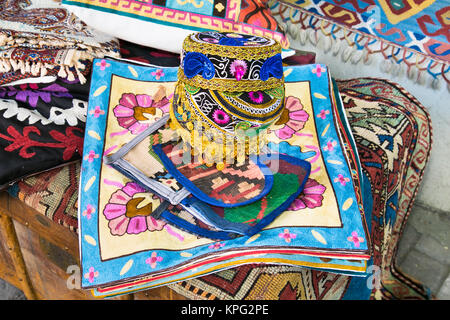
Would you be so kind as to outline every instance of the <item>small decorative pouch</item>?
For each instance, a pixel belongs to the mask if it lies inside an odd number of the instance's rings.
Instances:
[[[252,157],[250,161],[257,163],[259,167],[271,172],[270,176],[272,186],[267,194],[252,201],[244,201],[239,205],[232,206],[221,203],[213,206],[209,203],[196,201],[194,194],[198,194],[192,181],[196,174],[188,176],[183,175],[183,167],[193,167],[199,171],[193,170],[197,174],[202,168],[209,168],[203,164],[193,163],[176,167],[170,152],[173,146],[154,145],[153,149],[167,169],[177,180],[193,191],[193,195],[183,202],[189,206],[194,206],[200,211],[204,210],[211,215],[214,222],[220,222],[220,228],[216,228],[218,224],[213,226],[204,224],[187,210],[178,206],[165,211],[159,211],[160,215],[152,214],[156,218],[161,218],[170,223],[189,232],[205,237],[216,239],[225,240],[236,237],[235,234],[223,232],[229,230],[234,230],[239,235],[251,236],[257,233],[267,226],[292,204],[302,191],[310,173],[310,164],[306,161],[283,154],[273,154],[267,155],[263,154],[257,160]],[[235,171],[233,167],[227,166],[221,171],[228,174],[228,180],[219,182],[211,194],[219,194],[215,190],[220,189],[224,185],[241,183],[251,191],[242,174],[251,177],[252,170]]]
[[[301,191],[311,168],[308,162],[280,154],[280,160],[274,156],[250,160],[241,166],[228,165],[221,171],[213,166],[209,167],[203,164],[190,162],[183,165],[179,137],[166,124],[168,114],[151,125],[144,131],[113,154],[104,157],[104,163],[111,166],[139,184],[145,189],[158,195],[162,200],[159,206],[153,210],[151,215],[156,219],[160,218],[189,232],[215,239],[230,239],[242,235],[249,236],[259,231],[287,207]],[[281,160],[291,165],[290,177],[280,171]],[[247,208],[258,208],[256,217],[250,216],[256,209],[247,212]],[[270,199],[270,205],[261,209],[261,204],[266,202]],[[278,190],[271,191],[276,180]],[[251,218],[242,220],[244,216]]]

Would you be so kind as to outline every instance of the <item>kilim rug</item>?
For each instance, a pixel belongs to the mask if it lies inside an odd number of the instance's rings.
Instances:
[[[431,120],[425,108],[412,96],[396,84],[384,80],[363,78],[337,82],[345,108],[356,142],[364,174],[363,185],[365,211],[373,247],[373,275],[366,278],[352,277],[303,268],[272,265],[247,265],[194,279],[170,285],[171,289],[191,299],[376,299],[429,299],[429,291],[422,284],[406,275],[396,267],[395,258],[398,243],[422,178],[431,148]],[[9,193],[31,206],[57,223],[62,224],[77,232],[77,188],[79,177],[79,162],[20,181],[9,188]]]

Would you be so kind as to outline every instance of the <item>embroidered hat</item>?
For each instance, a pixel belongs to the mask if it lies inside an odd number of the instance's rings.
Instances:
[[[194,154],[200,156],[207,165],[216,164],[218,169],[223,168],[225,163],[243,163],[248,156],[261,153],[261,149],[266,143],[266,133],[269,126],[279,118],[284,107],[284,97],[285,93],[282,61],[280,44],[272,39],[256,36],[232,33],[222,33],[209,31],[190,35],[184,40],[176,90],[170,112],[172,128],[176,130],[186,144],[190,146]]]

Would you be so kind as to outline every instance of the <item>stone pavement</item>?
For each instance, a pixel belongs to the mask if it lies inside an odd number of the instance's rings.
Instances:
[[[400,241],[397,256],[397,264],[399,268],[414,278],[428,286],[435,297],[442,300],[450,300],[450,213],[437,211],[428,208],[423,204],[416,201],[412,211],[408,219],[404,232]],[[8,300],[25,299],[24,293],[0,279],[0,300]]]
[[[408,220],[400,242],[397,254],[397,264],[399,268],[412,277],[418,280],[430,288],[432,293],[439,299],[446,300],[450,300],[450,213],[431,209],[422,203],[416,201]]]
[[[26,298],[22,292],[2,279],[0,279],[0,300],[26,300]]]

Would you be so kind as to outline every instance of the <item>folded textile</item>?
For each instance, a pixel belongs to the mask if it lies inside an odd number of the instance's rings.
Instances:
[[[396,250],[415,197],[427,163],[432,139],[429,116],[424,108],[413,96],[396,84],[386,80],[364,78],[336,82],[353,132],[361,162],[364,182],[363,199],[368,226],[371,233],[374,266],[381,266],[381,287],[375,286],[371,289],[366,284],[374,277],[372,272],[366,277],[338,276],[333,272],[275,264],[250,264],[169,285],[169,288],[190,299],[230,299],[237,300],[252,299],[256,300],[277,299],[368,299],[419,299],[427,298],[427,288],[395,267]],[[77,234],[79,230],[77,215],[78,184],[80,176],[80,161],[20,181],[8,189],[9,194],[26,205],[34,207],[39,214],[58,224],[62,225]],[[391,153],[391,144],[382,143],[388,136],[400,138],[403,142],[398,144],[399,153]],[[393,119],[396,130],[386,134],[386,126],[392,127]],[[387,111],[380,118],[380,109]]]
[[[63,79],[58,79],[51,83],[32,83],[13,86],[6,86],[0,87],[0,153],[0,189],[21,178],[53,168],[71,161],[77,160],[81,158],[90,82],[81,85],[79,80],[70,81]]]
[[[36,76],[36,73],[31,72],[23,72],[19,69],[15,70],[13,68],[7,72],[0,73],[0,86],[14,85],[20,83],[33,83],[52,82],[57,79],[60,75],[65,76],[61,79],[67,78],[68,81],[75,81],[77,78],[83,85],[90,76],[90,73],[92,69],[92,61],[85,60],[80,63],[84,65],[83,69],[82,69],[77,72],[74,67],[65,68],[60,66],[56,66],[52,69],[48,69],[43,73]]]
[[[1,83],[11,82],[18,79],[18,73],[34,77],[40,77],[50,74],[56,74],[60,77],[72,81],[78,78],[81,84],[86,83],[86,61],[91,61],[95,58],[100,58],[106,55],[115,57],[119,57],[119,45],[117,39],[97,31],[87,26],[74,15],[61,6],[59,2],[48,0],[0,0],[0,67]]]
[[[80,250],[83,279],[82,288],[95,288],[95,295],[112,295],[198,276],[247,263],[282,263],[350,273],[365,274],[366,260],[370,258],[369,245],[361,201],[358,160],[348,147],[353,144],[341,129],[347,124],[339,118],[334,96],[330,97],[332,87],[327,68],[322,65],[313,65],[285,67],[286,87],[286,111],[269,136],[270,148],[311,163],[311,176],[306,182],[303,194],[293,201],[292,205],[263,230],[250,237],[244,236],[229,240],[216,241],[191,234],[150,215],[161,204],[160,200],[137,183],[103,162],[103,156],[113,154],[139,134],[135,129],[139,127],[144,130],[168,112],[169,102],[173,95],[178,68],[154,68],[105,59],[102,68],[95,63],[93,74],[85,139],[79,197]],[[266,209],[277,201],[277,196],[257,204],[243,216],[236,216],[250,223],[263,219]],[[193,224],[198,223],[186,210],[171,210],[173,215],[185,219]],[[169,177],[160,178],[169,187],[177,183]],[[224,215],[234,213],[225,208]],[[351,263],[338,263],[350,259]],[[139,152],[151,152],[144,148]]]

